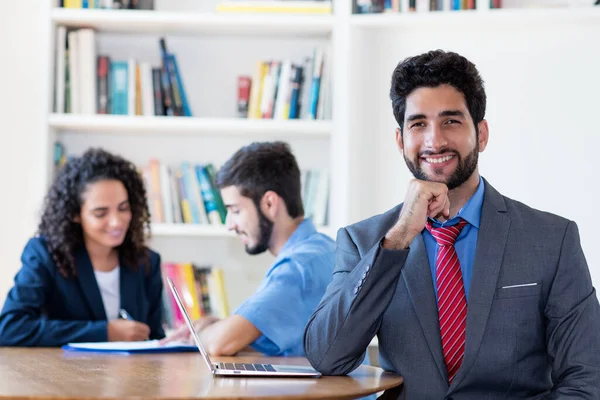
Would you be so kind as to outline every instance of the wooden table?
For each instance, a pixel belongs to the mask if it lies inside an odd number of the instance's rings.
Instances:
[[[402,377],[386,372],[374,367],[361,366],[350,375],[342,377],[300,378],[241,378],[213,377],[198,353],[127,355],[69,352],[64,352],[60,349],[38,348],[0,348],[0,398],[43,399],[120,399],[134,397],[161,399],[184,399],[193,398],[218,399],[352,399],[398,386],[403,382]],[[297,365],[309,365],[305,358],[271,358],[254,355],[246,355],[241,357],[217,357],[212,361],[252,363],[256,362]]]

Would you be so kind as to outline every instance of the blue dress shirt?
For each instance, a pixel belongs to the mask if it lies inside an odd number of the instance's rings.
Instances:
[[[473,264],[480,222],[484,193],[484,182],[480,176],[478,187],[476,191],[466,204],[461,208],[455,217],[443,223],[435,219],[431,219],[434,227],[447,226],[451,226],[457,224],[462,217],[468,223],[462,230],[455,243],[455,249],[459,260],[462,273],[465,293],[468,302]],[[428,230],[424,229],[422,233],[430,265],[433,283],[437,299],[436,268],[436,264],[438,245],[434,238]]]
[[[335,242],[327,236],[317,232],[311,220],[306,218],[292,234],[279,253],[255,294],[246,300],[234,313],[244,317],[263,333],[250,347],[269,356],[305,356],[302,339],[304,330],[309,318],[319,303],[328,285],[331,281],[335,259]]]

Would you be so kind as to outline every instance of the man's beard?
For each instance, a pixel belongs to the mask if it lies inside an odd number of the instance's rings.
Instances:
[[[273,229],[273,222],[268,219],[257,206],[259,224],[258,241],[256,245],[252,247],[249,247],[246,245],[245,249],[248,254],[253,255],[257,255],[262,253],[269,249],[269,243],[272,235]]]
[[[453,153],[456,158],[457,158],[458,164],[454,172],[445,183],[449,190],[455,189],[467,181],[476,169],[478,161],[478,149],[476,145],[472,152],[468,154],[464,160],[458,152],[446,148],[440,149],[439,154],[446,153]],[[422,153],[417,156],[417,162],[410,161],[405,155],[404,158],[409,169],[415,178],[421,180],[434,182],[438,182],[438,181],[429,176],[423,171],[419,165],[418,160],[422,155],[432,155],[432,153]],[[441,174],[441,168],[439,171],[434,169],[435,174]]]

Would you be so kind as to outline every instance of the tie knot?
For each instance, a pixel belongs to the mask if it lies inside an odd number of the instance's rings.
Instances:
[[[427,221],[426,228],[432,235],[436,241],[440,246],[453,246],[457,238],[462,230],[467,224],[466,220],[460,219],[459,223],[452,226],[439,227],[437,228],[432,225],[430,220]]]

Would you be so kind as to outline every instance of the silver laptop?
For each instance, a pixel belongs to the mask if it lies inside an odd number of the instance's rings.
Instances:
[[[310,367],[267,364],[257,363],[252,364],[244,363],[212,363],[205,348],[202,343],[185,308],[177,290],[171,279],[167,277],[167,281],[171,291],[190,331],[201,354],[212,374],[218,376],[235,376],[288,377],[301,377],[318,378],[322,374]]]

